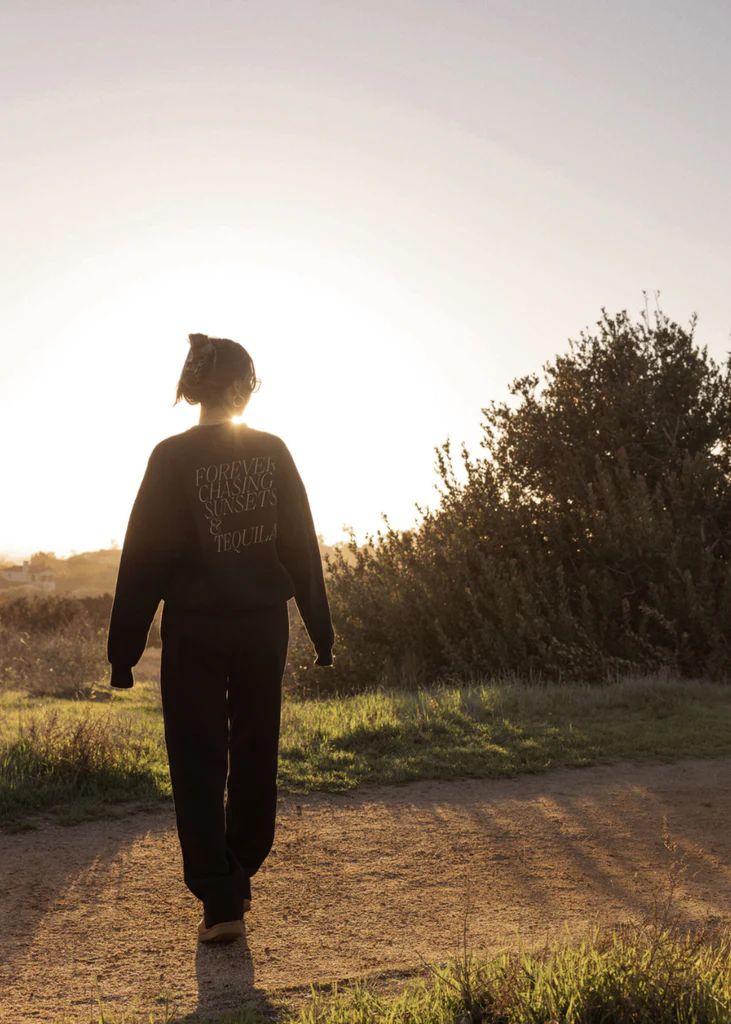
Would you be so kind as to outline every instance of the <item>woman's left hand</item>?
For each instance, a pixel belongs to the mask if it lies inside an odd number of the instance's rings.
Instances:
[[[134,683],[134,678],[132,668],[127,666],[118,666],[112,665],[110,683],[113,688],[131,688]]]

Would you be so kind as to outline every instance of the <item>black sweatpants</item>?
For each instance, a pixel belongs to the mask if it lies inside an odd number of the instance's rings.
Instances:
[[[277,773],[282,685],[289,640],[289,622],[287,601],[268,607],[223,616],[163,609],[161,676],[162,707],[178,834],[182,853],[185,885],[203,902],[206,925],[241,918],[244,898],[251,896],[250,879],[265,860],[273,845],[277,797]]]

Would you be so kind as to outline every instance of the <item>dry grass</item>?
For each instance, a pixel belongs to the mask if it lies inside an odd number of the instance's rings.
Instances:
[[[158,799],[168,793],[167,776],[162,765],[158,740],[153,730],[130,717],[109,712],[93,713],[91,708],[80,707],[77,714],[63,714],[57,708],[25,713],[19,716],[15,735],[0,746],[0,819],[11,825],[25,815],[55,807],[63,809],[66,820],[83,818],[97,811],[100,806],[121,801]]]
[[[642,919],[609,929],[596,928],[583,941],[559,943],[536,952],[506,951],[490,958],[474,954],[467,943],[467,911],[464,922],[462,951],[442,965],[424,962],[425,976],[408,982],[398,995],[380,993],[378,976],[341,985],[311,986],[309,1002],[295,1009],[281,1003],[274,1018],[282,1024],[727,1024],[731,1019],[731,932],[728,927],[709,924],[693,929],[685,928],[674,908],[678,882],[686,867],[666,833],[663,840],[673,855],[664,890],[656,898],[652,912]],[[273,1018],[249,1008],[217,1019],[215,1024],[264,1024]],[[124,1018],[107,1016],[100,997],[99,1024],[125,1024]],[[150,1014],[150,1024],[173,1024],[178,1019],[172,1011],[160,1016]]]
[[[72,621],[53,630],[28,631],[0,623],[0,687],[6,690],[23,690],[29,694],[74,697],[89,696],[105,677],[108,667],[104,640],[100,632],[82,621]]]

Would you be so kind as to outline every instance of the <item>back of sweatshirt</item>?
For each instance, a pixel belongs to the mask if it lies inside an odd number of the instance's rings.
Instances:
[[[334,636],[317,539],[305,487],[286,444],[278,436],[230,421],[198,426],[163,440],[153,449],[130,515],[123,546],[108,633],[107,657],[114,666],[131,667],[137,664],[145,648],[148,632],[160,600],[170,607],[210,614],[235,612],[270,605],[294,597],[308,633],[319,656],[330,652]]]

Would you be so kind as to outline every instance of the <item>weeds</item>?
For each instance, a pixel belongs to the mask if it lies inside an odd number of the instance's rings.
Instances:
[[[35,695],[50,695],[69,697],[89,696],[108,670],[105,647],[99,632],[81,620],[73,620],[50,631],[30,631],[0,624],[0,685],[5,689],[20,689]]]
[[[325,991],[312,985],[312,1001],[306,1008],[282,1015],[287,1024],[536,1024],[727,1024],[731,1018],[731,933],[728,928],[708,925],[693,929],[684,927],[676,907],[677,887],[687,867],[663,823],[663,841],[671,857],[666,879],[645,918],[610,928],[595,927],[584,940],[549,946],[540,951],[507,951],[487,959],[470,950],[467,939],[467,913],[464,919],[461,951],[442,966],[422,961],[428,977],[409,983],[397,998],[378,996],[374,983],[359,978],[349,989]]]
[[[633,678],[603,687],[541,686],[482,682],[467,686],[445,685],[418,691],[377,690],[347,697],[284,702],[281,727],[279,781],[282,792],[349,791],[363,784],[387,784],[428,778],[499,777],[626,758],[674,761],[684,757],[719,757],[731,754],[731,687],[704,683],[680,683]],[[0,692],[0,824],[15,823],[20,815],[62,804],[87,816],[95,806],[89,793],[108,794],[115,802],[169,791],[158,686],[142,678],[128,694],[105,691],[106,701],[30,697],[20,692]]]
[[[310,986],[310,1001],[301,1009],[282,1007],[276,1018],[282,1024],[727,1024],[731,1018],[731,936],[728,931],[704,929],[691,933],[646,922],[626,928],[597,931],[578,944],[558,946],[534,953],[505,952],[487,960],[470,951],[442,966],[431,966],[428,978],[409,981],[397,997],[378,993],[378,979],[357,979],[346,985]],[[215,1024],[270,1024],[272,1016],[249,1008],[215,1018]],[[149,1024],[175,1024],[183,1019],[169,1011],[163,1015],[149,1014]],[[125,1024],[124,1018],[106,1016],[100,1004],[99,1024]],[[214,1024],[211,1020],[196,1017],[200,1024]]]
[[[117,802],[121,800],[158,798],[166,793],[166,781],[161,769],[159,743],[152,732],[130,718],[118,715],[93,713],[87,706],[74,716],[61,714],[55,709],[20,715],[15,735],[0,746],[0,818],[12,823],[20,814],[75,804],[80,810],[94,803]]]

